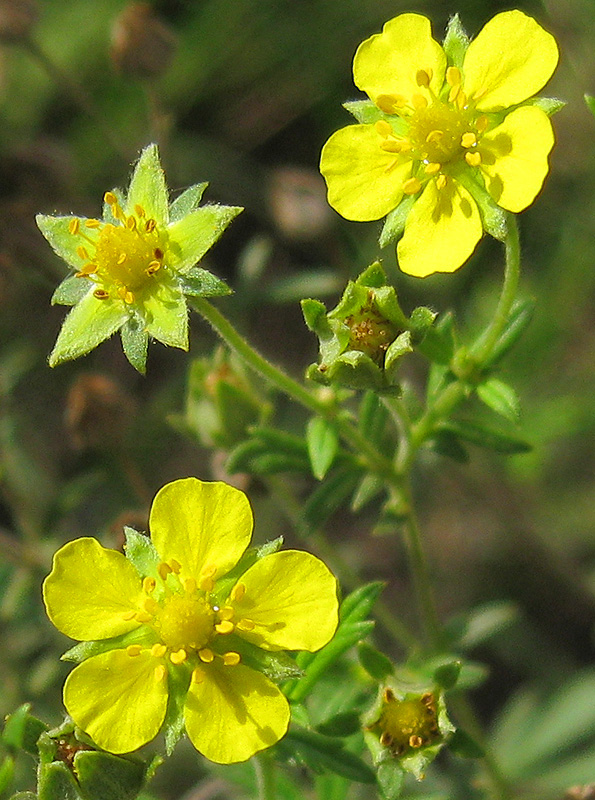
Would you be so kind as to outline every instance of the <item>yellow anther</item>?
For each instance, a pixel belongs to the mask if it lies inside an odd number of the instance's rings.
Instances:
[[[232,633],[234,629],[234,625],[231,621],[227,620],[223,620],[223,621],[215,625],[215,629],[218,633],[223,635],[227,634]]]
[[[252,631],[255,627],[255,623],[251,620],[243,618],[237,623],[236,627],[240,630],[245,631]]]
[[[422,187],[421,183],[418,178],[413,177],[403,182],[403,190],[404,194],[411,195],[418,193]]]
[[[214,659],[214,652],[207,648],[203,648],[198,653],[199,657],[203,662],[207,663],[211,663]]]
[[[487,115],[481,115],[476,121],[475,126],[478,132],[481,133],[485,132],[488,126],[489,122]]]
[[[129,216],[126,220],[126,227],[130,230],[135,230],[137,226],[137,222],[135,217],[133,216]]]
[[[153,615],[155,615],[159,610],[159,605],[152,597],[148,597],[143,600],[143,606],[144,610]]]
[[[467,106],[468,100],[467,96],[464,91],[460,91],[456,99],[456,104],[461,111]]]
[[[434,143],[440,141],[444,136],[444,131],[438,130],[432,130],[426,137],[426,143]]]
[[[96,229],[100,227],[102,223],[98,220],[96,219],[90,218],[85,220],[85,227],[91,229]]]
[[[159,563],[158,570],[157,570],[160,577],[164,582],[167,578],[167,577],[172,571],[171,567],[165,562]]]
[[[460,84],[459,84],[452,87],[449,92],[448,99],[450,103],[454,103],[457,99],[458,96],[461,91],[461,87]]]
[[[398,112],[398,110],[404,108],[406,104],[406,101],[404,97],[399,95],[379,95],[376,99],[375,103],[379,109],[388,114],[394,114]]]
[[[193,683],[200,683],[204,681],[205,677],[205,672],[201,669],[197,667],[193,670],[192,674],[191,679]]]
[[[155,643],[152,647],[150,652],[153,657],[160,658],[164,656],[167,650],[166,646],[161,643]]]
[[[442,165],[436,162],[426,164],[424,169],[425,173],[429,175],[434,175],[441,171]]]
[[[444,189],[447,185],[447,178],[444,174],[440,174],[436,180],[436,185],[439,190],[440,190]]]
[[[209,577],[213,578],[217,571],[217,566],[213,564],[209,564],[202,569],[201,573],[201,577]]]
[[[221,620],[229,620],[233,619],[234,611],[233,607],[229,606],[226,606],[219,610],[219,615]]]
[[[131,291],[127,290],[123,293],[123,298],[126,303],[130,305],[134,302],[134,295]]]
[[[377,120],[374,125],[375,129],[380,136],[387,137],[393,135],[393,130],[390,124],[385,120]]]
[[[129,656],[134,657],[140,655],[142,649],[141,645],[135,644],[136,645],[131,645],[126,648],[126,651]]]
[[[458,68],[453,66],[449,66],[446,71],[446,81],[450,87],[454,87],[460,85],[461,81],[461,73]]]
[[[148,576],[143,579],[142,587],[144,591],[149,594],[155,590],[156,586],[156,582],[155,578]]]
[[[145,216],[145,212],[144,208],[140,205],[139,204],[135,204],[134,208],[136,215],[140,218],[144,218]]]
[[[84,246],[78,246],[76,250],[76,252],[79,257],[80,258],[84,260],[89,260],[90,257],[87,250]]]
[[[236,652],[231,651],[223,654],[223,661],[224,665],[229,666],[236,665],[240,663],[240,654]]]
[[[467,132],[461,136],[461,146],[466,149],[473,147],[477,144],[477,140],[476,136],[474,132]]]
[[[108,191],[104,195],[104,199],[105,203],[111,206],[116,205],[118,205],[118,201],[117,198],[114,193]]]
[[[96,289],[93,293],[96,298],[101,300],[109,298],[109,294],[106,290],[102,289]]]
[[[186,594],[193,594],[196,590],[197,586],[195,578],[186,578],[183,580],[183,584]]]
[[[82,267],[80,271],[76,273],[76,277],[86,277],[92,274],[97,271],[97,266],[93,263],[88,263]]]
[[[241,601],[245,595],[246,589],[245,585],[242,583],[237,583],[233,588],[231,592],[231,601]]]
[[[141,623],[145,623],[149,622],[153,619],[153,615],[148,612],[143,610],[136,612],[135,617],[136,620]]]
[[[481,156],[479,152],[475,151],[476,152],[467,152],[465,155],[465,159],[468,164],[473,167],[478,167],[481,163]]]
[[[121,253],[117,260],[117,264],[120,265],[124,263],[127,259],[127,255],[124,251],[123,253]]]
[[[214,587],[214,582],[212,578],[202,578],[199,582],[199,587],[202,591],[207,592],[211,592]]]
[[[429,88],[430,83],[433,73],[434,72],[430,69],[427,70],[421,69],[416,72],[416,82],[420,87]]]
[[[146,220],[145,225],[145,230],[150,233],[151,232],[156,229],[156,221],[151,218]]]
[[[167,674],[167,670],[163,664],[156,666],[154,672],[154,677],[157,682],[160,682],[164,680]]]
[[[402,142],[395,139],[386,139],[380,143],[380,148],[385,151],[391,153],[398,153],[402,152],[403,148]]]
[[[423,738],[417,735],[411,735],[409,738],[409,744],[411,748],[417,748],[421,747],[424,743],[424,742]]]
[[[174,574],[176,574],[176,575],[180,573],[181,567],[180,563],[176,560],[175,559],[171,559],[169,563]]]
[[[420,110],[425,109],[428,105],[428,101],[426,97],[420,94],[415,94],[412,98],[412,102],[413,106],[416,110]]]
[[[178,651],[170,653],[170,659],[173,664],[178,665],[182,663],[187,660],[188,656],[187,652],[184,648],[180,648]]]
[[[135,616],[136,612],[136,610],[130,610],[122,614],[122,618],[127,621],[128,621],[132,620]]]
[[[69,234],[75,235],[79,232],[80,226],[80,220],[77,218],[72,218],[69,222],[68,226]]]

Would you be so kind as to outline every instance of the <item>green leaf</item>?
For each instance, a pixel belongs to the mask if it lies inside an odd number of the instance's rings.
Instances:
[[[384,248],[397,239],[403,234],[407,218],[415,202],[415,198],[412,194],[403,198],[397,207],[388,214],[379,237],[379,244],[380,248]]]
[[[14,777],[14,758],[10,755],[6,755],[0,764],[0,797],[6,797],[13,783]]]
[[[437,431],[433,437],[432,444],[433,450],[443,456],[450,458],[460,464],[465,464],[469,462],[470,458],[467,451],[460,441],[458,437],[455,433],[448,430],[443,429]]]
[[[157,576],[157,569],[161,559],[149,537],[127,526],[124,527],[125,540],[124,549],[127,559],[131,562],[138,572],[141,577],[150,576]]]
[[[482,402],[494,411],[514,423],[518,422],[520,415],[520,402],[514,389],[504,382],[496,378],[490,378],[477,387],[477,393]]]
[[[285,742],[294,748],[304,760],[316,770],[317,766],[327,769],[353,781],[370,784],[375,783],[376,777],[374,771],[356,755],[342,747],[336,740],[313,731],[295,726],[286,735]]]
[[[587,106],[593,115],[594,117],[595,115],[595,97],[592,96],[585,93],[584,98]]]
[[[313,474],[318,480],[322,480],[332,465],[339,447],[339,440],[335,427],[322,417],[314,417],[309,420],[306,430],[306,438],[308,453]]]
[[[378,476],[372,473],[366,473],[357,486],[353,495],[350,506],[351,510],[356,513],[362,509],[382,492],[386,488],[384,480]]]
[[[449,621],[445,631],[454,647],[469,650],[484,644],[492,638],[502,632],[519,619],[519,610],[516,604],[508,601],[493,601],[477,607],[468,612]]]
[[[446,35],[443,43],[443,47],[448,59],[449,65],[455,66],[462,70],[464,60],[470,41],[462,25],[458,14],[456,14],[449,19],[446,30]]]
[[[516,300],[513,305],[507,322],[484,366],[489,367],[496,365],[510,350],[516,343],[529,325],[532,319],[536,303],[534,299]],[[483,337],[479,337],[474,347],[481,347]]]
[[[383,653],[379,651],[366,642],[362,642],[358,647],[358,656],[362,666],[374,680],[381,682],[385,681],[388,676],[394,674],[394,666],[391,660]]]
[[[359,406],[358,415],[358,426],[361,432],[368,440],[379,446],[385,439],[385,431],[389,413],[377,394],[371,390],[367,390],[363,395]]]
[[[226,296],[233,292],[226,283],[205,269],[198,267],[194,267],[182,276],[181,284],[183,292],[188,295],[208,297],[215,296]]]
[[[480,744],[467,733],[459,728],[457,728],[449,739],[448,748],[456,755],[463,758],[479,759],[485,757],[485,750]]]
[[[509,455],[529,452],[532,448],[530,444],[519,438],[487,426],[482,423],[466,420],[451,421],[441,422],[440,431],[447,431],[464,440],[474,444],[500,453]]]
[[[76,753],[74,760],[74,770],[86,800],[136,800],[144,782],[145,772],[144,764],[139,760],[116,756],[109,753],[87,750]]]
[[[92,282],[87,278],[71,275],[63,280],[56,289],[53,294],[51,300],[51,305],[65,305],[70,306],[74,305],[82,299],[89,291],[93,286]]]
[[[178,272],[183,273],[189,271],[198,262],[220,237],[225,229],[230,223],[243,209],[239,207],[223,206],[214,204],[200,207],[168,227],[169,249],[173,257],[172,267]]]
[[[356,589],[344,598],[340,606],[339,614],[342,622],[351,622],[363,620],[369,616],[380,595],[384,590],[386,584],[381,581],[376,581],[364,585]]]
[[[126,210],[128,214],[134,213],[136,205],[140,205],[144,209],[147,218],[153,218],[160,226],[168,224],[168,193],[164,174],[159,157],[157,144],[150,144],[141,153],[132,175],[127,195]]]
[[[456,343],[456,338],[455,319],[452,312],[447,312],[439,317],[437,321],[432,327],[428,329],[422,341],[417,345],[417,349],[432,362],[444,365],[449,365],[455,353]]]
[[[381,762],[377,768],[377,780],[384,800],[396,800],[401,794],[405,773],[401,768],[397,760],[390,758]]]
[[[140,318],[136,316],[130,316],[121,329],[120,334],[124,353],[132,366],[141,374],[145,374],[149,337]]]
[[[25,703],[18,708],[15,712],[6,718],[4,728],[0,737],[3,745],[13,752],[23,750],[32,755],[38,755],[37,742],[40,736],[43,732],[48,730],[48,726],[43,722],[30,714],[31,704]]]
[[[361,474],[350,466],[337,467],[312,493],[304,505],[303,510],[303,518],[308,527],[316,529],[322,526],[325,522],[337,509],[341,507],[353,490]]]
[[[355,734],[361,730],[361,723],[359,714],[354,711],[345,711],[337,714],[316,726],[316,730],[320,733],[326,736],[337,737],[345,737]]]
[[[208,186],[208,182],[190,186],[171,203],[169,210],[169,217],[170,223],[176,222],[188,214],[195,210],[198,206],[205,190]]]
[[[93,291],[89,290],[88,294],[74,306],[68,314],[63,324],[55,345],[49,358],[49,365],[53,367],[65,361],[74,359],[87,353],[116,332],[128,320],[128,312],[125,308],[123,301],[114,301],[110,299],[100,300],[93,295]]]
[[[436,684],[445,690],[452,689],[456,684],[460,675],[462,667],[462,663],[460,659],[453,659],[442,664],[436,667],[433,674],[433,679]]]
[[[38,800],[83,800],[83,795],[80,793],[78,785],[71,770],[63,761],[56,761],[50,763],[41,765],[38,774]]]

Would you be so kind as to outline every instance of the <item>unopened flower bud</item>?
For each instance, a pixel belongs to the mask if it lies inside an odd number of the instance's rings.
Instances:
[[[36,0],[0,0],[0,42],[17,42],[26,38],[39,19],[39,8]]]
[[[150,4],[145,2],[136,2],[129,4],[115,20],[112,27],[110,55],[118,71],[131,78],[151,80],[159,77],[165,73],[170,66],[176,47],[176,38],[172,30],[162,21],[156,17]]]

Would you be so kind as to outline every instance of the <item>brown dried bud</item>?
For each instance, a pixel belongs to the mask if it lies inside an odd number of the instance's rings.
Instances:
[[[0,41],[7,42],[17,42],[27,37],[38,20],[40,15],[39,8],[36,0],[0,0]]]
[[[155,16],[151,4],[143,2],[136,2],[128,5],[115,20],[112,27],[110,55],[118,71],[131,78],[149,80],[157,78],[166,72],[170,65],[176,48],[176,38],[172,30],[162,21]]]
[[[78,449],[88,449],[107,450],[121,447],[134,409],[134,402],[112,378],[98,374],[84,374],[79,376],[71,386],[66,402],[65,423],[74,447]]]

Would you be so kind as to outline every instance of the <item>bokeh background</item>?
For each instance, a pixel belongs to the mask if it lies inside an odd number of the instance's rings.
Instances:
[[[476,449],[464,467],[429,455],[417,474],[417,494],[443,618],[486,603],[501,623],[470,654],[489,669],[487,680],[474,692],[477,705],[505,762],[523,745],[522,775],[544,776],[544,796],[561,797],[565,787],[595,779],[594,641],[595,601],[595,123],[582,97],[595,92],[595,4],[590,0],[505,3],[485,0],[176,0],[130,5],[121,0],[0,1],[0,565],[0,715],[29,700],[39,715],[55,723],[60,719],[60,687],[66,669],[56,658],[68,645],[44,618],[39,588],[57,545],[79,535],[98,535],[105,544],[119,545],[123,523],[145,528],[149,499],[164,482],[191,474],[206,479],[224,476],[224,459],[182,433],[189,357],[156,344],[150,348],[147,378],[134,373],[115,338],[81,360],[50,370],[46,362],[66,309],[49,304],[54,289],[66,271],[35,227],[36,212],[98,215],[104,190],[127,184],[131,164],[144,144],[158,140],[169,184],[175,194],[191,183],[209,181],[206,199],[246,207],[204,262],[237,290],[222,306],[259,349],[298,377],[316,356],[316,343],[303,324],[298,299],[313,295],[333,306],[346,281],[377,257],[378,225],[342,221],[326,204],[324,186],[317,169],[320,150],[328,135],[351,120],[340,104],[359,95],[351,80],[351,61],[357,45],[399,12],[416,11],[430,15],[439,40],[449,17],[457,11],[471,35],[496,12],[516,6],[533,15],[557,37],[562,54],[559,69],[545,92],[568,102],[554,120],[557,137],[551,173],[537,202],[520,217],[524,262],[521,294],[537,298],[537,310],[527,334],[503,365],[502,376],[516,387],[524,409],[517,433],[532,443],[533,452],[508,458]],[[471,261],[454,275],[417,280],[399,274],[391,247],[380,254],[406,310],[425,303],[440,312],[452,309],[469,336],[481,329],[496,301],[502,274],[502,250],[486,238]],[[393,537],[374,535],[374,508],[356,516],[340,508],[328,520],[324,531],[345,562],[367,579],[387,579],[386,604],[408,624],[416,624],[404,553]],[[182,747],[183,770],[172,770],[155,792],[164,797],[226,797],[225,777],[211,778],[211,794],[198,794],[201,768]],[[297,540],[287,519],[257,480],[245,483],[256,508],[258,542],[283,533],[293,545]],[[192,317],[190,357],[209,355],[216,342],[204,322]],[[305,421],[299,409],[277,397],[277,420],[300,435]],[[423,385],[424,365],[413,357],[404,372],[414,389]],[[314,488],[300,477],[294,485],[299,495]],[[545,742],[531,743],[536,731],[550,732]],[[377,642],[391,648],[380,627]]]

